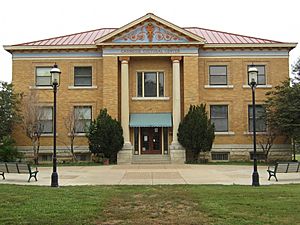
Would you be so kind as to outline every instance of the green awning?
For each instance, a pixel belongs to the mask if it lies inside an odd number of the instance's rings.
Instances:
[[[130,127],[172,127],[172,118],[171,113],[132,113],[134,114],[130,114]]]

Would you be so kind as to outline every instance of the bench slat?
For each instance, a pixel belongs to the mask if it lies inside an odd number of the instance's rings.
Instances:
[[[278,165],[277,163],[276,173],[286,173],[288,168],[289,163],[279,163]]]
[[[289,163],[288,171],[286,172],[298,172],[298,169],[299,163]]]
[[[27,164],[17,164],[19,171],[19,173],[27,173],[28,174],[30,170],[29,169]]]
[[[16,165],[16,163],[6,163],[7,167],[7,172],[10,173],[18,173],[18,169]]]
[[[0,163],[0,172],[2,172],[7,173],[7,169],[5,163]]]

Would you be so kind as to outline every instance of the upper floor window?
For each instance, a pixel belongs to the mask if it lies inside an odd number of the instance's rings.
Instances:
[[[162,72],[137,72],[137,97],[164,97],[164,73]]]
[[[256,125],[256,131],[259,132],[265,132],[266,130],[265,112],[265,108],[261,105],[256,105],[255,109],[255,113],[256,121],[255,119]],[[248,108],[248,122],[249,132],[253,132],[253,110],[252,105],[249,105]]]
[[[227,66],[217,65],[215,66],[209,66],[209,84],[212,85],[227,85]]]
[[[228,106],[226,105],[211,105],[210,108],[210,114],[211,122],[214,123],[216,132],[227,132],[228,130]]]
[[[74,86],[92,86],[92,67],[88,66],[86,67],[74,67]]]
[[[258,72],[257,83],[257,85],[266,85],[266,78],[265,69],[265,65],[248,65],[248,70],[250,67],[254,67],[257,68]],[[250,83],[249,78],[248,76],[248,84]]]
[[[53,68],[51,67],[36,67],[36,86],[51,86],[52,84],[51,82],[52,78],[51,80],[51,75],[50,70]]]
[[[78,133],[86,133],[87,130],[91,123],[92,119],[92,107],[90,106],[75,106],[74,108],[75,128],[75,132]]]
[[[50,107],[46,106],[48,107],[40,107],[39,110],[38,114],[39,126],[43,134],[44,133],[52,133],[53,131],[53,108],[49,106]]]

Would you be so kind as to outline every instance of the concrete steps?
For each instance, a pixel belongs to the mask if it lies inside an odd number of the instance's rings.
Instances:
[[[171,160],[169,155],[153,155],[149,154],[147,155],[133,155],[132,160],[132,164],[171,164]]]

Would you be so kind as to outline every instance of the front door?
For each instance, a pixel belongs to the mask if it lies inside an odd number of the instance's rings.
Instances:
[[[161,149],[161,128],[158,128],[149,127],[145,128],[141,128],[141,154],[160,154],[162,153]]]

